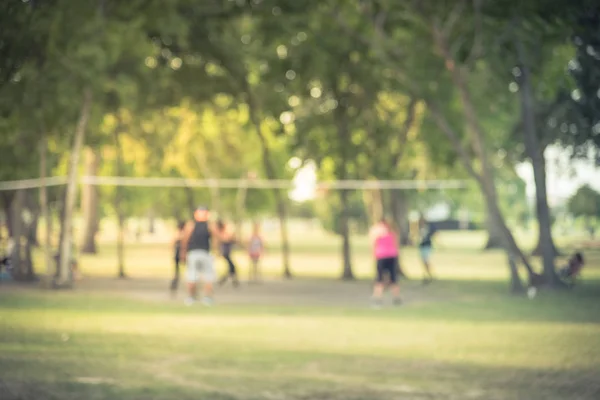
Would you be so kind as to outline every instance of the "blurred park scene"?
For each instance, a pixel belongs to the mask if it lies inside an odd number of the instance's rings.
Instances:
[[[600,399],[600,99],[600,7],[595,1],[435,0],[188,0],[142,1],[6,0],[0,4],[0,400],[77,399]],[[202,222],[212,231],[208,247],[216,277],[209,302],[195,302],[195,267],[187,258]],[[382,271],[378,249],[384,225],[393,241],[393,269]],[[207,210],[208,222],[196,217]],[[400,293],[393,292],[397,275]]]

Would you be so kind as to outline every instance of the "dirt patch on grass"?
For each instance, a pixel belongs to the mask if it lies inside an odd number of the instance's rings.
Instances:
[[[237,305],[269,305],[302,306],[370,307],[372,283],[365,281],[357,281],[347,282],[331,280],[319,280],[298,279],[294,280],[271,280],[260,283],[243,283],[236,289],[229,284],[215,288],[215,297],[218,304]],[[157,279],[130,279],[122,280],[106,278],[87,278],[78,283],[76,290],[80,290],[88,292],[108,292],[121,294],[130,297],[147,300],[163,302],[181,302],[185,296],[185,287],[183,283],[174,295],[169,290],[169,282]],[[403,305],[414,305],[433,302],[453,300],[451,295],[436,293],[434,286],[424,287],[418,282],[408,282],[402,286]],[[391,305],[391,300],[387,298],[387,303]]]

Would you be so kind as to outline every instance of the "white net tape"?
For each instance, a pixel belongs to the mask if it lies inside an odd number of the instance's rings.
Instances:
[[[51,177],[44,179],[39,178],[22,180],[6,181],[0,181],[0,191],[9,191],[23,189],[31,189],[38,188],[44,185],[49,186],[57,186],[64,185],[68,182],[66,177],[55,176],[57,177]]]
[[[222,188],[227,189],[246,188],[271,189],[275,188],[293,190],[299,185],[291,180],[243,179],[194,179],[163,177],[146,178],[140,177],[90,176],[83,176],[78,179],[79,184],[88,184],[102,186],[158,187],[165,187]],[[427,189],[464,189],[468,187],[468,181],[464,180],[336,180],[319,182],[314,185],[314,189],[338,190],[343,189],[353,190],[372,189],[382,189],[386,190],[395,189],[407,190],[416,189],[422,190]],[[67,178],[62,176],[57,176],[44,179],[41,178],[0,182],[0,191],[8,191],[22,189],[32,189],[47,186],[58,186],[67,184]]]

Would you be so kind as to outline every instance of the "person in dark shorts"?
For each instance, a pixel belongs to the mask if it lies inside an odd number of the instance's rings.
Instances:
[[[177,230],[175,236],[173,244],[174,254],[174,277],[171,283],[170,289],[173,295],[175,294],[178,288],[179,284],[179,279],[181,256],[181,245],[184,232],[185,224],[184,222],[179,222],[177,226]]]
[[[419,250],[421,258],[424,268],[424,276],[423,283],[426,284],[431,283],[433,279],[430,260],[432,251],[432,239],[436,232],[434,226],[427,222],[424,217],[421,217],[419,221],[419,231],[420,237],[419,246]]]
[[[236,242],[234,233],[222,220],[218,220],[216,228],[219,237],[221,254],[227,263],[228,267],[227,273],[219,280],[219,284],[222,285],[226,283],[230,277],[235,288],[239,286],[239,281],[237,275],[237,268],[231,257]]]
[[[385,288],[385,278],[388,277],[389,281],[389,286],[393,296],[393,301],[395,305],[401,305],[400,290],[397,279],[398,245],[397,236],[387,221],[384,218],[371,229],[370,238],[373,246],[374,256],[376,260],[377,272],[376,282],[374,286],[372,298],[373,306],[380,307],[382,304],[383,293]]]

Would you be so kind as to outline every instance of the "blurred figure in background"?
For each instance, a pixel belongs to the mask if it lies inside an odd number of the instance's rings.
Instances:
[[[251,263],[250,276],[250,282],[259,282],[261,278],[259,267],[260,259],[264,251],[264,241],[260,233],[260,225],[257,221],[253,225],[253,231],[252,235],[249,240],[248,247],[248,252]]]
[[[559,269],[558,274],[560,278],[564,280],[567,284],[571,286],[575,284],[577,278],[578,278],[585,263],[584,262],[583,254],[580,252],[576,252],[569,258],[566,265]]]
[[[197,289],[197,283],[201,279],[203,283],[203,297],[202,302],[205,306],[213,304],[213,284],[216,278],[213,258],[210,253],[213,236],[213,230],[209,224],[209,218],[210,214],[207,208],[203,206],[199,206],[194,213],[193,220],[188,222],[185,226],[181,241],[180,254],[180,260],[187,263],[187,268],[188,296],[185,301],[185,305],[191,305],[196,301]]]
[[[235,288],[239,286],[239,282],[237,274],[237,268],[231,257],[236,242],[235,233],[225,224],[223,220],[218,220],[216,226],[220,247],[221,254],[227,263],[228,267],[227,273],[219,280],[219,284],[222,285],[226,283],[230,277]]]
[[[434,227],[429,223],[426,220],[422,215],[419,220],[419,233],[420,237],[419,244],[419,250],[421,258],[424,268],[424,276],[423,283],[428,284],[433,281],[433,277],[432,273],[430,260],[432,251],[432,238],[436,232]]]
[[[376,261],[377,271],[376,282],[374,286],[372,298],[373,306],[378,308],[382,306],[383,302],[383,294],[387,277],[393,298],[394,305],[401,305],[400,290],[397,280],[398,246],[397,235],[386,220],[383,219],[372,227],[369,235],[372,243],[374,256]]]

